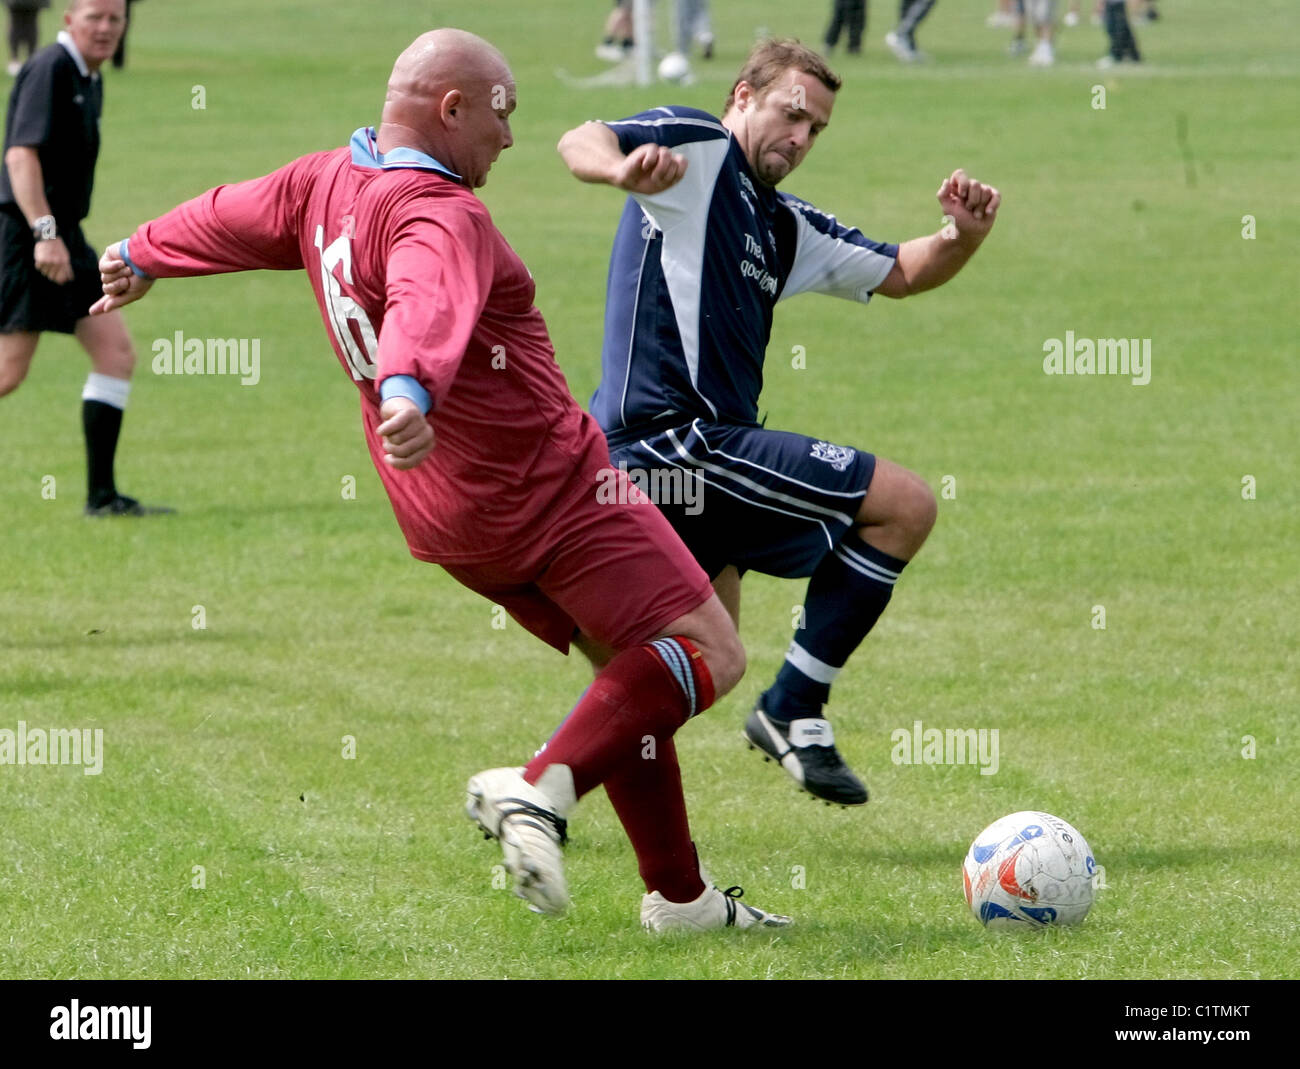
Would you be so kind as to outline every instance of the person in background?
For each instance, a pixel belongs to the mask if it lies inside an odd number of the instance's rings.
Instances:
[[[887,46],[901,62],[915,62],[926,58],[916,46],[915,33],[920,22],[926,18],[935,4],[937,0],[900,0],[900,20],[895,29],[886,34],[885,41]]]
[[[828,56],[838,44],[842,30],[847,30],[847,53],[853,55],[860,54],[868,17],[867,0],[833,0],[831,18],[824,39]]]
[[[10,58],[6,72],[11,76],[16,76],[24,63],[19,53],[25,49],[28,60],[35,53],[38,41],[38,12],[49,7],[49,0],[5,0],[5,4],[9,11],[9,42]]]
[[[131,20],[131,6],[139,0],[126,0],[126,22],[123,33],[112,59],[112,64],[115,69],[121,69],[125,67],[126,47],[126,42]]]
[[[1141,62],[1141,56],[1129,22],[1125,0],[1106,0],[1104,12],[1104,24],[1110,45],[1110,51],[1098,61],[1098,67],[1104,70],[1124,61]]]
[[[79,226],[90,210],[104,92],[99,70],[116,48],[125,19],[125,0],[71,0],[57,42],[35,54],[21,69],[9,100],[0,186],[0,398],[16,390],[25,378],[43,332],[73,334],[90,356],[92,367],[82,393],[82,420],[88,466],[86,514],[93,516],[136,516],[172,510],[146,507],[117,491],[114,476],[115,453],[136,359],[131,340],[119,311],[92,318],[88,311],[101,294],[97,260]]]
[[[675,19],[677,42],[677,51],[684,56],[689,56],[694,42],[700,45],[702,58],[708,60],[713,58],[715,40],[712,28],[709,4],[709,0],[676,0],[675,9]]]
[[[595,50],[596,57],[611,63],[618,63],[630,56],[633,46],[633,25],[631,0],[614,0],[613,8],[605,23],[602,40]]]
[[[985,25],[989,28],[1016,28],[1019,16],[1017,12],[1020,0],[998,0],[998,5],[995,11],[987,17]]]
[[[1031,22],[1035,29],[1037,43],[1028,60],[1030,66],[1041,67],[1052,66],[1055,61],[1054,43],[1055,21],[1055,0],[1017,0],[1018,15],[1015,35],[1008,50],[1011,55],[1021,55],[1026,49],[1025,41],[1026,25]]]
[[[1008,26],[1013,29],[1013,37],[1007,48],[1008,55],[1015,56],[1023,55],[1027,47],[1025,39],[1026,33],[1025,0],[1011,0],[1008,10],[1008,18],[1006,22],[999,24]],[[989,25],[994,25],[990,20]]]

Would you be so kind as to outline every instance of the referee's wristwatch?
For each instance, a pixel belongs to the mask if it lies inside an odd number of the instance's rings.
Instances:
[[[55,217],[51,215],[45,215],[36,219],[32,225],[32,235],[37,242],[54,240],[59,236]]]

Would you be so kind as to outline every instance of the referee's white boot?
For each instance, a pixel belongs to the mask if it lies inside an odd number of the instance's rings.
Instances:
[[[501,844],[506,868],[515,880],[515,893],[529,902],[533,911],[553,915],[561,914],[569,904],[561,847],[567,840],[566,814],[577,804],[572,775],[568,765],[554,764],[545,769],[535,786],[524,781],[521,768],[501,768],[482,771],[468,781],[466,812],[488,838],[496,838]]]

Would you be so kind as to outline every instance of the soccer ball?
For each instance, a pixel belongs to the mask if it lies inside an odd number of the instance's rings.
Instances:
[[[658,74],[661,79],[668,82],[680,84],[688,84],[691,78],[691,70],[688,58],[682,52],[670,52],[663,57],[658,66]]]
[[[963,883],[967,903],[980,922],[989,928],[1021,928],[1079,924],[1093,904],[1095,862],[1090,848],[1081,834],[1070,824],[1045,812],[1016,812],[989,825],[973,842],[963,864]]]

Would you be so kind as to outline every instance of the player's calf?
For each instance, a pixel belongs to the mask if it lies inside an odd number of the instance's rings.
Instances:
[[[0,333],[0,398],[14,391],[25,379],[39,340],[39,334],[27,332]]]

